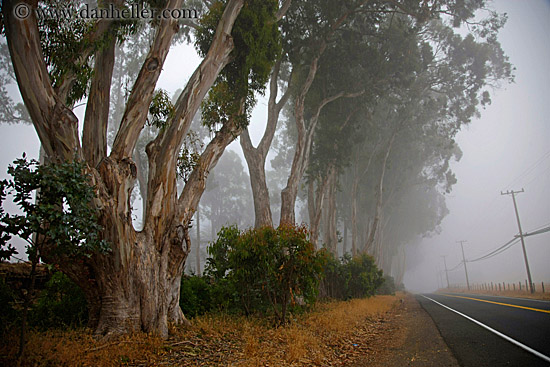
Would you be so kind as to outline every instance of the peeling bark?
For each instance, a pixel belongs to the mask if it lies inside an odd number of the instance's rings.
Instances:
[[[88,98],[84,122],[82,142],[84,157],[92,167],[96,167],[101,160],[107,155],[107,131],[110,102],[110,95],[111,83],[115,59],[115,51],[116,41],[113,36],[109,43],[96,53],[95,64],[95,69]]]
[[[150,165],[145,228],[137,233],[132,224],[130,197],[136,181],[137,169],[131,158],[140,132],[143,127],[154,88],[177,26],[173,20],[161,21],[153,44],[131,93],[111,155],[106,156],[104,135],[113,57],[111,44],[96,53],[96,68],[86,114],[85,151],[81,149],[78,137],[78,120],[58,93],[67,93],[52,87],[41,50],[37,21],[33,12],[24,20],[14,19],[12,0],[6,0],[3,4],[6,35],[17,80],[22,96],[46,154],[54,162],[84,158],[97,194],[94,204],[99,210],[99,222],[103,227],[102,237],[111,244],[111,252],[76,261],[58,256],[54,259],[65,273],[83,289],[90,306],[90,320],[97,334],[106,336],[140,330],[167,336],[169,323],[181,323],[186,321],[179,305],[179,291],[184,262],[189,253],[190,243],[188,230],[190,221],[204,187],[206,177],[226,146],[239,133],[232,122],[223,127],[206,149],[197,168],[192,175],[178,202],[176,187],[176,158],[190,123],[207,91],[228,61],[233,45],[230,34],[233,24],[243,5],[243,0],[230,0],[219,23],[211,49],[193,76],[176,104],[176,113],[169,126],[147,148]],[[168,1],[167,7],[181,7],[182,0]],[[69,78],[61,89],[68,88]],[[49,257],[46,249],[44,258]]]
[[[55,94],[49,78],[41,48],[37,20],[32,11],[29,17],[21,20],[14,18],[13,1],[4,1],[3,7],[6,37],[17,81],[23,100],[32,120],[46,155],[54,161],[72,160],[74,156],[80,154],[80,143],[78,137],[78,120],[71,110],[65,106],[63,101]],[[26,4],[32,9],[32,1]]]
[[[123,115],[121,123],[113,144],[111,155],[113,158],[120,159],[131,157],[140,134],[146,121],[148,111],[153,95],[154,90],[170,48],[170,45],[177,30],[177,22],[173,19],[162,19],[158,28],[152,45],[139,73],[131,92]],[[170,9],[180,9],[184,0],[170,0],[165,8]]]

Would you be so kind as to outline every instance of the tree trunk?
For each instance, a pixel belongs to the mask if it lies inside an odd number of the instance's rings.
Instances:
[[[325,244],[331,253],[336,257],[338,257],[337,244],[338,246],[337,229],[336,200],[336,188],[337,180],[336,169],[332,168],[330,171],[329,176],[327,187],[327,193],[326,198],[327,205],[325,209],[326,211],[326,220],[324,228]]]
[[[344,221],[343,225],[344,225],[343,245],[343,255],[345,255],[348,251],[347,247],[348,247],[347,239],[348,235],[348,228],[347,221]]]
[[[309,156],[310,143],[308,140],[308,135],[313,135],[318,119],[313,119],[307,128],[306,126],[304,113],[306,96],[313,82],[318,69],[318,63],[321,56],[326,48],[326,42],[322,42],[317,53],[313,58],[310,64],[308,75],[297,96],[294,107],[294,113],[297,130],[297,141],[290,174],[286,186],[281,192],[281,210],[280,223],[286,223],[295,224],[295,203],[298,191],[299,182],[303,176]]]
[[[315,190],[315,184],[313,178],[308,185],[308,208],[310,231],[310,241],[316,246],[317,246],[322,214],[323,205],[327,190],[330,178],[330,172],[323,177],[320,177],[317,181],[317,187]],[[333,169],[330,167],[329,172]]]
[[[201,262],[200,249],[201,245],[200,228],[200,205],[197,206],[196,217],[197,235],[196,256],[196,273],[200,278],[201,274]]]
[[[13,1],[6,0],[3,7],[6,37],[21,94],[47,156],[55,162],[86,158],[87,170],[98,195],[93,204],[99,209],[99,222],[103,227],[102,238],[111,244],[111,252],[76,260],[45,251],[44,258],[55,259],[63,271],[83,289],[90,306],[90,319],[99,335],[111,335],[141,330],[167,336],[169,323],[180,323],[186,320],[179,306],[181,276],[190,245],[188,232],[189,224],[204,188],[207,175],[225,148],[238,135],[233,122],[226,123],[207,147],[178,200],[176,186],[176,158],[187,130],[206,93],[223,67],[228,63],[233,44],[230,34],[233,24],[243,5],[243,0],[230,0],[227,4],[215,34],[210,50],[191,78],[175,106],[175,112],[168,126],[148,147],[149,173],[146,210],[143,231],[137,232],[132,225],[130,197],[137,177],[137,169],[131,158],[139,135],[144,126],[153,91],[177,27],[175,20],[161,20],[149,53],[134,85],[110,156],[105,156],[106,127],[104,102],[109,100],[106,75],[95,74],[86,115],[88,126],[84,136],[90,145],[83,154],[78,137],[78,120],[52,87],[42,53],[36,17],[33,12],[24,20],[14,19]],[[109,71],[112,54],[109,45],[97,54],[96,67]],[[182,0],[167,1],[167,8],[181,8]]]
[[[377,200],[372,224],[366,243],[366,249],[371,248],[375,243],[375,239],[377,232],[379,228],[380,216],[382,206],[383,198],[384,178],[388,159],[397,133],[397,129],[391,136],[387,145],[386,150],[382,164],[377,193]]]
[[[264,226],[273,226],[270,203],[269,192],[267,185],[265,171],[265,161],[267,154],[263,154],[255,148],[253,148],[249,135],[247,128],[240,136],[240,143],[248,166],[253,197],[255,220],[255,227],[258,228]],[[269,126],[269,118],[268,120],[268,128]]]
[[[352,256],[356,256],[358,253],[358,246],[357,248],[358,241],[358,237],[357,214],[357,204],[358,180],[354,178],[351,195],[351,218],[352,240]]]
[[[262,138],[257,148],[253,147],[248,131],[246,128],[241,135],[240,142],[249,170],[255,213],[255,227],[269,226],[273,226],[272,214],[270,206],[270,200],[265,173],[265,161],[275,133],[280,112],[286,103],[290,95],[289,88],[278,102],[276,101],[278,90],[278,85],[279,73],[282,60],[279,58],[274,66],[270,81],[270,95],[268,103],[268,113],[266,129]]]

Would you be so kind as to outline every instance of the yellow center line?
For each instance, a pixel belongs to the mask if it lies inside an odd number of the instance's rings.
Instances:
[[[511,307],[530,310],[550,314],[550,310],[545,310],[533,308],[522,306],[510,304],[491,301],[480,299],[462,296],[443,294],[445,296],[473,300],[483,302],[494,304]]]

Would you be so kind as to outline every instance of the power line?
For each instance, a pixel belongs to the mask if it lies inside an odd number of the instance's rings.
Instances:
[[[474,259],[470,260],[466,260],[466,262],[475,262],[485,260],[491,258],[504,252],[519,242],[519,235],[515,235],[513,238],[504,244],[484,255]],[[523,234],[524,237],[544,233],[550,231],[550,223],[546,224],[536,228],[529,232]],[[453,267],[447,270],[447,272],[453,271],[458,269],[463,263],[462,261]]]
[[[543,233],[548,232],[550,231],[550,226],[548,226],[548,227],[533,231],[534,232],[524,233],[523,232],[523,237],[531,236],[534,235]],[[516,237],[518,237],[517,234]]]
[[[539,165],[546,159],[550,157],[550,150],[545,153],[531,165],[528,167],[521,173],[517,176],[507,185],[508,187],[513,186],[516,184],[523,178],[532,172]]]
[[[485,255],[478,258],[471,260],[466,261],[468,262],[475,262],[487,259],[495,256],[507,250],[517,243],[520,240],[517,238],[513,238],[513,239],[509,241],[505,244]]]

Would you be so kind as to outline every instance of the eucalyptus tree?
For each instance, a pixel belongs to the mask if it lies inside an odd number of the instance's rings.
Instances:
[[[235,152],[228,150],[221,157],[219,163],[208,177],[206,190],[200,201],[201,209],[204,216],[210,220],[211,224],[212,241],[214,241],[217,233],[223,225],[236,225],[240,228],[246,228],[252,225],[253,206],[251,200],[251,191],[247,183],[250,179],[244,170],[240,157]]]
[[[455,33],[450,26],[441,21],[431,21],[420,34],[420,48],[422,55],[422,70],[415,77],[414,82],[404,96],[397,98],[394,117],[384,118],[384,123],[391,122],[393,131],[387,142],[376,193],[377,199],[373,215],[373,221],[366,243],[367,247],[372,246],[380,223],[380,212],[382,204],[384,174],[391,150],[395,148],[394,142],[398,135],[404,135],[404,139],[414,139],[415,135],[419,141],[429,136],[435,140],[439,135],[451,140],[463,125],[469,123],[474,116],[480,116],[479,108],[490,102],[488,87],[494,87],[499,83],[513,81],[512,68],[493,34],[478,30],[463,37]],[[491,27],[494,33],[503,25],[503,19],[493,16],[485,26]],[[428,156],[424,169],[433,174]],[[448,156],[444,166],[448,169]],[[444,154],[437,150],[434,154]],[[432,141],[433,147],[439,147]]]
[[[297,141],[291,170],[287,184],[281,193],[281,222],[295,222],[295,204],[300,182],[305,172],[310,155],[314,133],[318,122],[318,114],[305,115],[306,100],[321,64],[321,57],[332,41],[339,40],[339,36],[349,28],[357,27],[358,16],[367,26],[379,24],[379,19],[387,14],[407,17],[419,27],[431,20],[446,17],[456,26],[473,18],[475,11],[484,6],[484,1],[474,2],[451,1],[423,2],[412,1],[404,3],[389,1],[374,2],[350,0],[338,3],[332,1],[306,2],[293,2],[284,19],[283,25],[284,45],[288,49],[289,59],[293,67],[293,80],[296,80],[296,87],[292,95],[293,108],[297,134]],[[327,104],[348,94],[342,90],[321,100],[313,110],[321,111]],[[478,26],[482,29],[489,29],[493,24],[483,23]]]
[[[202,17],[196,33],[196,45],[203,60],[182,90],[166,123],[146,148],[149,169],[143,229],[137,231],[132,225],[130,197],[136,180],[137,168],[132,158],[141,132],[146,124],[156,84],[173,40],[180,27],[176,19],[153,19],[150,23],[156,32],[129,95],[111,150],[107,152],[107,126],[116,42],[123,42],[129,26],[112,19],[98,19],[91,22],[74,19],[53,18],[40,23],[33,10],[37,2],[19,2],[18,7],[26,6],[31,10],[26,18],[19,20],[14,12],[16,1],[3,1],[2,6],[2,32],[6,37],[17,81],[22,97],[46,154],[52,162],[82,160],[95,188],[99,223],[103,228],[100,238],[110,243],[112,251],[107,254],[98,253],[78,261],[67,254],[57,254],[45,260],[56,264],[84,290],[91,312],[90,318],[97,334],[123,333],[138,330],[167,335],[169,323],[181,323],[185,319],[179,306],[179,289],[183,266],[189,250],[188,227],[206,183],[206,177],[227,146],[247,123],[247,115],[254,100],[253,92],[262,90],[279,49],[279,35],[274,22],[279,3],[271,0],[229,0],[225,2],[214,2]],[[189,176],[181,194],[177,190],[177,159],[189,127],[208,91],[206,120],[213,136]],[[81,140],[79,136],[79,122],[70,107],[86,96],[87,104]],[[166,2],[144,1],[139,4],[171,10],[184,8],[183,0],[171,0]],[[70,1],[39,2],[39,7],[60,6],[78,8],[78,3]],[[134,2],[101,1],[100,6],[128,7]]]
[[[322,63],[306,100],[306,114],[313,114],[308,110],[317,103],[315,99],[322,99],[333,90],[340,90],[365,88],[356,98],[340,98],[327,105],[319,117],[319,123],[312,142],[312,153],[308,165],[310,221],[313,237],[318,229],[324,196],[326,196],[325,244],[336,252],[337,237],[336,230],[336,189],[339,177],[350,163],[354,146],[370,139],[368,135],[377,130],[384,130],[384,126],[373,128],[368,126],[370,115],[375,104],[387,95],[409,87],[414,74],[419,71],[420,55],[414,34],[414,24],[407,18],[390,13],[380,15],[374,24],[371,18],[356,16],[352,25],[343,29],[341,41],[326,50],[324,55],[328,60]],[[313,195],[314,181],[317,181],[317,187]]]

